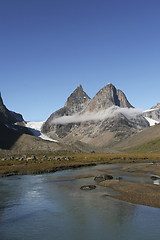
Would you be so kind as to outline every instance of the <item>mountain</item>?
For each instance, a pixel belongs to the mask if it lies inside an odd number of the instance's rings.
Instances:
[[[160,124],[157,124],[148,128],[143,129],[143,131],[138,132],[130,136],[126,139],[116,144],[112,147],[112,151],[115,152],[123,151],[135,153],[152,153],[159,152],[160,154]],[[106,150],[107,152],[107,149]]]
[[[150,127],[148,121],[151,123],[160,123],[160,103],[143,113],[139,111],[132,106],[123,92],[111,84],[108,84],[103,88],[91,99],[84,91],[81,85],[78,86],[68,98],[64,106],[52,114],[45,123],[41,122],[37,123],[31,122],[24,122],[22,115],[14,112],[7,109],[0,94],[0,153],[8,153],[8,151],[15,153],[21,153],[68,152],[121,152],[125,151],[130,152],[160,152],[159,148],[160,144],[160,124]],[[39,138],[47,139],[45,141]]]
[[[21,114],[17,113],[14,112],[7,109],[3,102],[3,100],[0,93],[0,148],[3,149],[10,149],[22,134],[30,134],[32,135],[31,131],[27,128],[23,126],[23,123],[24,120]],[[19,122],[21,122],[22,124],[22,126],[20,126],[15,124]]]
[[[41,133],[40,129],[41,129],[42,122],[38,123],[29,122],[25,122],[21,114],[16,113],[11,111],[7,109],[3,102],[1,95],[0,96],[0,153],[4,153],[5,154],[9,152],[15,154],[30,153],[35,154],[33,153],[55,152],[80,152],[85,150],[85,151],[90,151],[90,148],[87,150],[87,146],[82,146],[81,144],[77,143],[73,146],[74,145],[69,145],[52,141],[48,137]],[[36,137],[32,135],[36,135],[38,137]],[[42,140],[41,138],[45,139],[46,140]],[[84,98],[86,97],[84,94]],[[69,98],[68,101],[70,100]]]
[[[99,91],[88,105],[86,109],[85,108],[86,113],[87,111],[89,112],[103,110],[113,106],[116,106],[124,108],[127,107],[127,108],[131,108],[133,107],[128,101],[125,95],[122,91],[118,89],[118,90],[110,83],[107,85]]]
[[[157,105],[150,108],[149,110],[145,111],[143,115],[148,118],[151,119],[152,119],[160,123],[160,102],[158,103],[157,104]]]
[[[87,106],[90,101],[90,97],[85,93],[81,85],[79,85],[75,90],[68,98],[66,102],[64,107],[53,113],[44,124],[42,127],[42,132],[46,133],[49,132],[54,131],[58,131],[58,125],[55,126],[52,122],[55,119],[57,119],[64,116],[71,116],[74,114],[79,113]],[[70,126],[66,127],[69,128],[70,128]],[[56,126],[56,130],[55,128]],[[65,126],[64,127],[65,129]],[[65,133],[65,130],[64,131]]]
[[[100,147],[105,146],[110,146],[114,143],[119,141],[149,126],[147,120],[130,104],[125,95],[121,90],[115,88],[112,84],[108,84],[97,93],[93,99],[90,99],[83,89],[81,85],[73,92],[67,100],[64,107],[53,113],[44,124],[41,130],[50,137],[59,141],[64,142],[73,143],[77,141]]]
[[[21,122],[24,121],[24,120],[21,114],[17,113],[14,112],[7,109],[3,102],[3,100],[1,96],[1,92],[0,95],[0,121],[3,123],[8,124],[12,124],[17,122]]]
[[[68,115],[70,115],[74,113],[80,112],[86,107],[90,100],[90,98],[84,91],[82,87],[82,85],[79,85],[76,89],[68,98],[64,108],[66,109]]]

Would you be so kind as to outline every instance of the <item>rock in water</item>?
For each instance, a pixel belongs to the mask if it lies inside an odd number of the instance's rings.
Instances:
[[[97,182],[101,182],[106,180],[110,180],[113,179],[113,176],[105,174],[103,175],[101,175],[94,178],[95,181]]]
[[[81,186],[80,189],[83,190],[92,190],[96,188],[96,186],[94,185],[83,185],[85,186]]]

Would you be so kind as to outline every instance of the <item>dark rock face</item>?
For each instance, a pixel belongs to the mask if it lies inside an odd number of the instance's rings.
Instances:
[[[6,124],[12,124],[17,122],[21,122],[24,121],[24,120],[21,114],[16,113],[8,110],[4,104],[0,93],[0,118],[1,122],[5,123]]]
[[[3,149],[11,149],[11,148],[21,135],[25,133],[26,134],[32,135],[32,133],[27,129],[29,128],[24,127],[22,123],[22,126],[15,125],[15,123],[24,121],[22,115],[11,111],[7,109],[3,102],[1,95],[0,93],[0,148]]]
[[[12,148],[12,147],[18,139],[22,134],[27,134],[32,135],[32,134],[28,129],[28,128],[21,126],[17,126],[12,124],[8,125],[10,124],[4,124],[4,123],[0,121],[0,149],[8,149],[8,150]]]

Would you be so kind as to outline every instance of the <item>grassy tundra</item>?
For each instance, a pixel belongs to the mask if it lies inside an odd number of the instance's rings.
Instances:
[[[150,154],[152,153],[146,154],[107,154],[101,153],[103,154],[92,153],[88,154],[84,153],[78,154],[68,154],[58,155],[54,154],[20,155],[0,155],[0,175],[1,177],[13,175],[34,174],[39,174],[53,172],[66,169],[93,165],[97,164],[114,163],[125,163],[148,162],[160,162],[160,154]]]

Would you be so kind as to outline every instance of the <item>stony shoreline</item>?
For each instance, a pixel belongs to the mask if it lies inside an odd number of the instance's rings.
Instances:
[[[127,201],[132,203],[144,205],[152,207],[160,208],[160,185],[156,185],[152,183],[131,182],[127,181],[123,181],[123,179],[121,180],[108,180],[100,182],[99,185],[104,187],[108,187],[114,190],[119,193],[111,197],[121,200],[126,201]],[[135,178],[139,177],[148,178],[154,180],[158,179],[160,183],[160,164],[140,164],[136,165],[130,164],[131,165],[123,166],[121,170],[132,174]]]
[[[115,191],[113,195],[107,195],[110,197],[121,200],[129,202],[136,204],[144,205],[157,208],[160,208],[160,163],[139,163],[137,164],[122,164],[118,170],[113,168],[109,169],[99,170],[100,175],[91,175],[88,171],[88,174],[82,175],[76,177],[77,179],[82,178],[90,178],[92,177],[95,181],[95,186],[98,185],[104,187],[110,188]]]
[[[107,181],[99,183],[100,186],[109,187],[121,194],[119,194],[112,196],[114,198],[125,201],[137,204],[144,205],[152,207],[160,208],[160,186],[156,185],[140,183],[122,182],[121,182],[117,180],[111,180]]]

